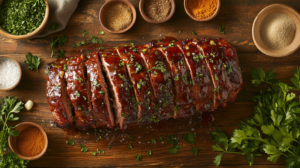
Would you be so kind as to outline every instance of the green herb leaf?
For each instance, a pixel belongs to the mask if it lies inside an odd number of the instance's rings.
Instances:
[[[130,145],[129,143],[128,147],[131,152],[132,147],[131,143]]]
[[[220,32],[224,34],[226,34],[225,29],[225,25],[221,25],[219,29]]]
[[[148,152],[148,156],[151,156],[152,155],[152,151],[150,149]]]
[[[56,58],[58,59],[61,58],[66,57],[64,54],[64,49],[60,49],[62,50],[58,50],[58,53]]]
[[[89,33],[85,30],[83,30],[82,33],[83,37],[84,37]]]
[[[193,153],[193,155],[197,156],[196,155],[198,154],[199,150],[198,148],[194,147],[191,148],[191,149]]]
[[[195,145],[194,140],[195,142],[195,137],[194,133],[190,132],[188,134],[184,134],[182,137],[183,139],[193,145]]]
[[[142,157],[140,154],[136,154],[136,158],[138,162],[141,161]]]
[[[28,67],[29,71],[30,70],[36,69],[39,73],[39,70],[38,69],[41,62],[39,57],[35,56],[33,56],[29,51],[26,56],[27,61],[26,59],[24,62]]]
[[[74,146],[75,144],[74,139],[72,138],[68,141],[66,141],[67,146],[68,145],[70,145]]]
[[[221,162],[222,157],[224,153],[219,153],[215,158],[214,162],[212,162],[216,164],[216,166],[219,166]]]
[[[104,31],[100,31],[100,35],[103,35],[105,32]]]
[[[81,152],[86,153],[88,150],[89,149],[82,144],[80,144],[81,150]]]
[[[50,25],[50,30],[53,31],[57,30],[57,26],[56,23],[54,23]]]
[[[94,156],[97,156],[97,152],[92,152],[93,157]]]

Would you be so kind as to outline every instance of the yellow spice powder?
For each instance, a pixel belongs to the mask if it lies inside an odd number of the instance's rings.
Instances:
[[[188,7],[190,11],[191,11],[194,16],[200,19],[204,19],[208,18],[214,14],[216,10],[217,6],[217,0],[189,0],[188,3]]]

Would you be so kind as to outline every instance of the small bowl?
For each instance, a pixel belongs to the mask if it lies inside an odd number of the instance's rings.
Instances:
[[[5,56],[0,56],[0,62],[3,61],[10,60],[14,62],[17,66],[19,68],[20,76],[17,82],[18,83],[13,84],[15,85],[9,86],[5,86],[0,84],[0,91],[6,91],[14,89],[19,83],[21,79],[22,75],[22,72],[21,67],[17,60],[16,61],[13,57]]]
[[[158,24],[163,23],[171,19],[175,12],[176,7],[175,2],[174,0],[169,0],[171,4],[171,10],[169,14],[165,19],[161,21],[157,21],[153,20],[148,17],[147,16],[144,11],[144,4],[145,0],[141,0],[139,4],[139,9],[141,14],[145,21],[150,22],[148,23]]]
[[[37,124],[36,123],[28,122],[24,122],[19,124],[15,127],[15,130],[19,130],[19,134],[20,133],[28,127],[31,126],[38,128],[42,133],[44,137],[45,141],[45,145],[44,148],[41,153],[35,156],[30,157],[21,155],[19,152],[18,147],[17,149],[16,143],[17,137],[14,137],[10,135],[9,136],[8,140],[10,149],[17,154],[19,158],[25,159],[30,161],[35,160],[40,158],[45,154],[48,147],[48,140],[47,135],[43,128]]]
[[[184,0],[184,7],[186,12],[193,20],[201,22],[209,21],[216,17],[218,14],[220,10],[221,6],[221,0],[217,0],[217,7],[215,13],[208,18],[204,19],[200,19],[194,16],[192,12],[189,10],[188,3],[189,0]]]
[[[116,34],[123,33],[129,30],[135,24],[136,18],[136,12],[135,8],[132,4],[132,3],[127,0],[104,0],[106,1],[101,8],[99,14],[99,20],[101,25],[107,32]],[[118,31],[110,29],[105,25],[105,16],[106,12],[111,5],[115,3],[119,3],[120,2],[130,7],[132,12],[133,17],[132,20],[131,24],[126,28],[122,30],[118,30]]]
[[[30,33],[23,35],[13,35],[4,30],[0,25],[0,34],[2,34],[2,35],[12,39],[17,39],[19,40],[24,39],[28,39],[33,37],[39,34],[46,26],[48,21],[49,15],[49,6],[47,0],[45,0],[46,6],[45,12],[45,16],[43,21],[39,27],[37,29]]]
[[[256,17],[253,24],[252,29],[252,37],[255,44],[258,49],[263,53],[269,56],[276,57],[282,57],[287,56],[292,54],[297,50],[299,49],[300,45],[300,16],[298,12],[292,8],[286,5],[280,4],[275,4],[267,7],[262,10]],[[262,40],[260,35],[260,31],[261,25],[264,20],[269,14],[275,13],[277,12],[284,13],[288,15],[294,22],[296,27],[296,31],[294,39],[290,45],[282,49],[277,50],[271,48],[264,44]]]

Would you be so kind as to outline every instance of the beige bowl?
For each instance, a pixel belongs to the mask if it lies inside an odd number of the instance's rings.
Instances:
[[[218,14],[220,10],[221,6],[221,0],[217,0],[217,8],[214,14],[208,18],[204,19],[200,19],[194,16],[192,12],[189,10],[188,3],[189,0],[184,0],[184,7],[186,12],[189,16],[190,17],[194,20],[196,21],[203,22],[209,21],[216,17]]]
[[[275,4],[267,7],[262,10],[257,16],[254,21],[252,29],[252,37],[257,48],[263,53],[269,56],[276,57],[282,57],[287,56],[292,54],[297,50],[299,49],[300,45],[300,16],[298,12],[292,8],[286,5],[280,4]],[[262,23],[267,16],[273,13],[277,13],[277,12],[286,14],[295,22],[296,28],[295,38],[294,39],[290,45],[282,49],[277,50],[269,47],[264,44],[261,38],[260,33],[260,28]]]
[[[3,85],[0,84],[0,91],[6,91],[14,89],[19,83],[21,79],[22,75],[22,72],[20,64],[12,57],[6,56],[0,56],[0,62],[3,61],[10,60],[14,62],[17,66],[19,68],[20,76],[17,82],[16,84],[15,82],[15,84],[11,86],[7,86]]]
[[[47,135],[43,128],[39,125],[35,123],[29,122],[25,122],[18,124],[15,128],[15,130],[19,130],[19,134],[20,133],[28,127],[31,126],[38,128],[42,133],[44,137],[45,141],[45,145],[44,148],[41,153],[35,156],[30,157],[26,156],[20,154],[18,149],[16,145],[16,143],[17,137],[14,137],[10,135],[9,136],[8,143],[9,141],[9,146],[13,152],[15,152],[18,156],[19,157],[23,159],[30,160],[28,161],[39,159],[41,157],[45,154],[48,147],[48,140]]]
[[[39,27],[34,31],[30,33],[23,35],[13,35],[7,32],[0,26],[0,34],[2,34],[2,35],[12,39],[27,39],[32,38],[40,33],[46,26],[48,21],[49,15],[49,6],[47,0],[45,0],[46,5],[45,16],[43,21]]]

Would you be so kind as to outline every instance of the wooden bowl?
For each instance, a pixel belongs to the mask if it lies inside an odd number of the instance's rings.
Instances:
[[[40,33],[46,26],[48,21],[49,15],[49,6],[47,0],[45,0],[46,6],[45,12],[45,16],[43,21],[39,27],[37,29],[30,33],[23,35],[13,35],[7,32],[0,26],[0,34],[2,34],[2,35],[12,39],[19,39],[17,40],[23,39],[27,39],[32,38]]]
[[[258,49],[263,53],[269,56],[276,57],[282,57],[287,56],[292,54],[297,50],[299,49],[300,45],[300,16],[298,12],[292,8],[286,5],[280,4],[275,4],[267,7],[262,10],[257,16],[254,21],[252,28],[252,37],[255,44]],[[290,45],[282,49],[277,50],[271,48],[264,44],[262,40],[260,35],[260,31],[261,25],[264,20],[269,14],[275,13],[279,12],[287,14],[295,23],[296,27],[296,31],[294,39]]]
[[[192,12],[189,10],[188,3],[189,0],[184,0],[184,7],[186,12],[193,20],[201,22],[209,21],[216,17],[218,14],[220,10],[221,6],[221,0],[217,0],[217,7],[215,13],[208,18],[204,19],[200,19],[194,16]]]
[[[21,79],[22,75],[22,72],[21,67],[17,60],[16,61],[13,57],[5,56],[0,56],[0,62],[3,61],[10,60],[14,62],[17,66],[19,68],[20,76],[17,82],[18,83],[13,84],[15,85],[9,86],[5,86],[0,84],[0,91],[6,91],[14,89],[19,83]]]
[[[174,15],[176,7],[175,2],[174,0],[169,0],[171,4],[171,10],[169,14],[165,19],[161,21],[157,21],[153,20],[148,17],[147,16],[144,11],[144,4],[145,0],[140,0],[139,7],[140,12],[145,21],[150,22],[148,23],[158,24],[163,23],[171,19],[172,16]]]
[[[127,0],[104,0],[106,1],[101,8],[99,14],[99,20],[101,25],[107,32],[116,34],[123,33],[129,30],[135,24],[136,18],[136,12],[135,8],[132,4],[132,3]],[[111,5],[119,2],[123,3],[131,8],[132,14],[133,16],[131,24],[126,28],[122,30],[118,30],[118,31],[110,29],[106,26],[105,16],[106,12]]]
[[[25,122],[18,124],[15,128],[15,130],[19,130],[19,134],[20,133],[28,127],[32,126],[37,128],[41,131],[43,135],[45,140],[45,144],[44,148],[41,153],[35,156],[30,157],[20,154],[18,149],[16,145],[16,143],[17,137],[12,137],[14,136],[9,135],[9,139],[8,140],[10,149],[18,155],[18,157],[31,161],[31,160],[35,160],[40,158],[45,154],[48,147],[48,140],[47,135],[43,128],[39,125],[35,123],[31,122]]]

